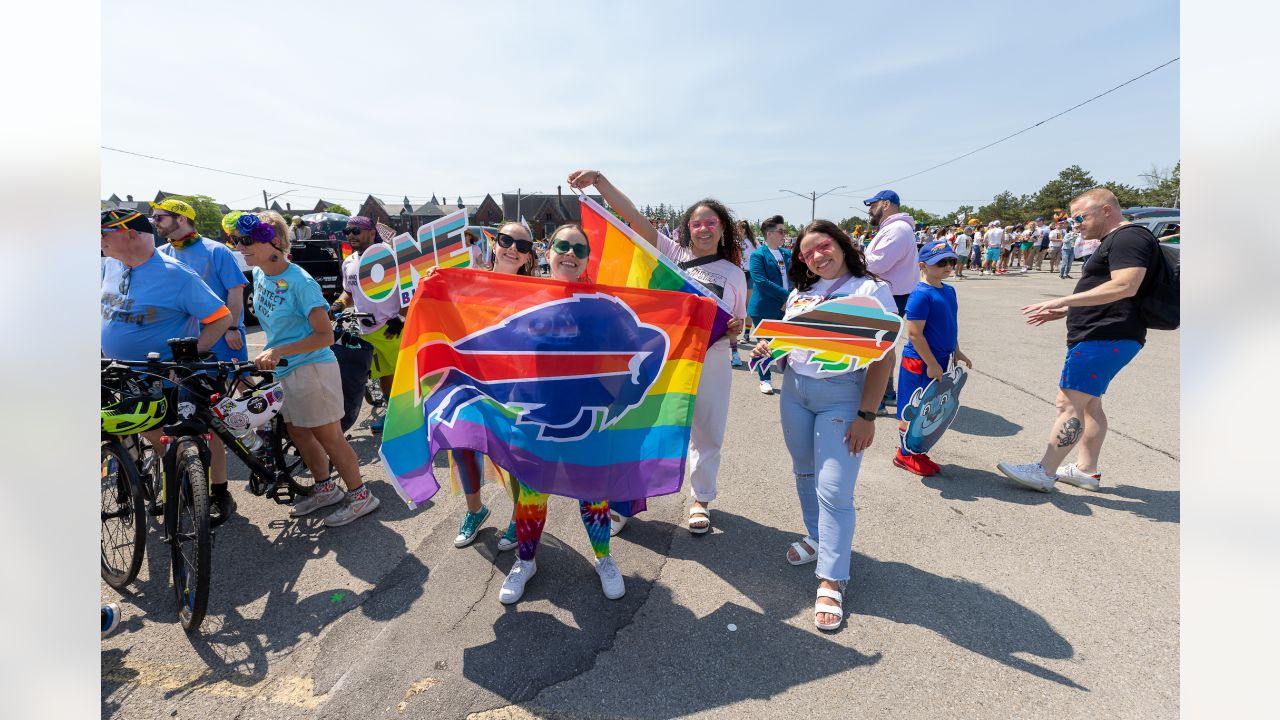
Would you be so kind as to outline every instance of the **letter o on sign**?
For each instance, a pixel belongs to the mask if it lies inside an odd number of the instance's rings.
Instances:
[[[394,254],[388,246],[382,243],[374,243],[362,254],[358,270],[358,281],[360,290],[369,301],[378,302],[387,298],[397,289],[397,267]]]

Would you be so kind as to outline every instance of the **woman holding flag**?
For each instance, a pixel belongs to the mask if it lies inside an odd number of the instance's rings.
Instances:
[[[784,441],[791,456],[806,537],[790,546],[786,557],[793,566],[817,561],[815,574],[820,581],[815,604],[815,625],[822,630],[836,630],[843,621],[842,596],[849,578],[851,547],[855,526],[854,489],[863,453],[873,442],[876,411],[893,370],[895,356],[893,349],[864,369],[827,370],[815,359],[813,350],[794,349],[788,354],[780,410]],[[862,255],[842,229],[827,220],[814,220],[801,232],[796,255],[787,273],[793,289],[786,300],[784,319],[792,318],[835,296],[871,296],[885,308],[896,307],[890,287],[868,271]],[[763,358],[771,353],[768,341],[760,341],[751,355]]]
[[[711,526],[709,503],[717,497],[717,477],[728,416],[731,379],[731,349],[745,322],[747,288],[744,274],[740,266],[741,249],[735,238],[735,225],[731,214],[721,202],[708,198],[693,204],[678,221],[679,243],[665,236],[599,170],[578,170],[569,175],[568,182],[575,190],[594,185],[604,198],[640,236],[677,264],[698,282],[729,304],[733,314],[725,335],[711,343],[705,356],[694,413],[689,456],[689,477],[693,501],[686,526],[694,535],[707,533]]]
[[[499,596],[501,603],[510,604],[519,600],[529,579],[536,573],[536,552],[546,522],[548,495],[517,482],[514,517],[518,556],[502,585]],[[609,500],[602,499],[597,501],[579,500],[580,514],[596,559],[596,568],[605,596],[609,599],[620,599],[625,593],[624,579],[610,553],[610,527]],[[578,224],[566,224],[559,227],[547,240],[551,279],[567,282],[590,281],[584,277],[590,252],[589,240]]]
[[[489,508],[482,503],[480,496],[483,468],[479,454],[471,450],[450,450],[451,456],[457,471],[458,479],[464,493],[467,510],[461,522],[454,544],[458,548],[466,547],[473,541],[490,513]],[[508,222],[499,228],[496,238],[490,241],[493,262],[492,271],[505,274],[533,276],[535,263],[534,244],[527,228],[517,222]],[[517,546],[516,523],[513,510],[513,515],[503,536],[498,540],[497,547],[500,552]]]

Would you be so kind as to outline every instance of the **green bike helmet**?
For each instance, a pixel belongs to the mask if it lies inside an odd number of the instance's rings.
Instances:
[[[167,401],[162,393],[145,391],[135,386],[125,393],[117,395],[118,399],[101,407],[101,424],[102,432],[113,435],[130,435],[155,428],[163,422],[168,410]]]

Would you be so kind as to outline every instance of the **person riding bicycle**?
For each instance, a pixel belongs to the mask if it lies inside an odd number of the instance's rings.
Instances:
[[[356,215],[349,218],[344,233],[354,251],[342,263],[342,278],[343,292],[331,307],[331,313],[335,314],[349,307],[374,316],[360,321],[361,339],[371,345],[372,363],[369,374],[381,384],[383,395],[389,397],[400,346],[400,336],[403,328],[404,312],[400,306],[399,295],[395,293],[380,301],[369,300],[360,289],[358,273],[361,254],[380,239],[374,223],[369,217]],[[385,419],[383,415],[369,425],[372,432],[381,433]]]
[[[192,269],[175,259],[157,251],[154,240],[154,229],[146,217],[133,210],[106,210],[101,212],[101,251],[105,257],[101,267],[101,312],[100,341],[102,355],[107,358],[125,360],[146,360],[149,353],[158,353],[160,360],[170,360],[172,354],[167,342],[171,338],[197,336],[197,350],[209,351],[233,324],[233,317],[228,307]],[[214,461],[222,463],[223,473],[212,480],[213,513],[224,520],[236,507],[227,489],[224,453],[213,453]],[[143,434],[153,446],[159,448],[161,432],[158,428]]]
[[[289,229],[281,215],[273,211],[243,214],[235,223],[234,237],[254,275],[253,301],[255,313],[266,336],[265,349],[253,359],[259,370],[272,370],[284,389],[285,400],[281,412],[288,432],[316,482],[313,492],[293,506],[290,516],[299,517],[340,502],[342,506],[323,521],[326,526],[344,525],[375,510],[381,504],[361,479],[357,455],[344,436],[339,422],[343,414],[339,369],[331,346],[335,340],[326,312],[327,305],[319,285],[307,272],[289,261]],[[348,491],[344,493],[329,476],[331,460]]]

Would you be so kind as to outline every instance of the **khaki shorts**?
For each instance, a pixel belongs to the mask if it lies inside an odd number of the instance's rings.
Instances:
[[[312,428],[338,422],[343,416],[344,410],[341,386],[341,376],[336,362],[321,362],[304,365],[293,370],[280,381],[284,392],[284,403],[280,413],[286,422],[299,427]]]
[[[393,375],[396,367],[402,335],[391,339],[386,336],[386,325],[369,334],[360,337],[374,347],[374,355],[370,371],[370,376],[375,379]]]

